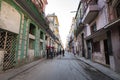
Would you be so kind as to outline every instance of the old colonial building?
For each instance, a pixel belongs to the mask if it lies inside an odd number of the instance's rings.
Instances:
[[[60,52],[61,49],[62,51],[63,45],[62,46],[61,41],[59,31],[59,23],[58,18],[55,14],[54,12],[53,14],[49,14],[48,13],[47,18],[49,22],[49,27],[53,33],[54,33],[56,37],[55,36],[55,40],[50,37],[49,36],[47,41],[48,43],[46,45],[48,49],[48,51],[49,53],[52,48],[52,52],[53,51],[55,55]]]
[[[105,65],[118,72],[120,72],[120,68],[119,70],[120,64],[119,65],[120,61],[119,57],[120,47],[120,22],[119,18],[120,20],[119,14],[120,16],[120,8],[119,10],[120,1],[118,0],[81,0],[79,4],[77,12],[75,17],[76,19],[76,24],[77,28],[75,29],[76,33],[75,32],[75,37],[79,43],[78,45],[79,51],[80,54],[84,57],[99,63]]]
[[[105,27],[106,30],[107,28],[107,34],[109,43],[108,41],[108,50],[109,48],[108,52],[111,56],[109,57],[112,58],[110,62],[112,62],[111,65],[112,65],[112,69],[113,69],[118,72],[120,72],[120,67],[119,69],[120,65],[120,1],[118,0],[109,0],[111,1],[107,0],[107,4],[108,18],[108,22],[109,22]]]
[[[45,56],[46,56],[46,34],[48,34],[53,40],[57,40],[54,38],[56,37],[52,31],[50,30],[49,25],[45,17],[44,13],[45,9],[45,5],[47,4],[47,0],[0,0],[0,71],[5,70],[21,65],[28,63],[34,60],[39,59]]]
[[[68,35],[68,39],[67,42],[68,40],[68,45],[69,51],[75,54],[76,54],[76,49],[75,42],[76,44],[74,37],[74,33],[75,31],[74,30],[76,26],[75,22],[75,18],[73,18],[72,21],[71,27]]]

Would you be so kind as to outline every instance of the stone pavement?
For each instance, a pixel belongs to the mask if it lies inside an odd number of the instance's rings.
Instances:
[[[27,70],[12,78],[9,80],[114,80],[109,77],[105,75],[96,69],[89,65],[76,58],[73,54],[70,54],[66,53],[65,56],[58,56],[52,59],[47,59],[43,61],[40,62],[40,63],[33,67]]]
[[[91,66],[92,66],[101,72],[115,80],[120,80],[120,74],[118,73],[117,73],[109,68],[106,67],[102,65],[91,61],[82,57],[76,56],[77,58]]]
[[[35,61],[31,63],[25,65],[15,69],[12,69],[0,74],[0,80],[9,80],[13,77],[14,77],[19,74],[33,67],[34,66],[35,66],[42,61],[46,59],[44,58],[42,59],[41,59],[37,61]]]
[[[46,59],[44,57],[43,59],[36,61],[35,61],[31,63],[20,67],[15,69],[12,69],[1,74],[0,75],[0,80],[9,80],[17,75],[19,75],[19,74],[28,70],[35,66],[42,61]],[[120,80],[120,74],[117,73],[112,70],[111,69],[97,63],[91,61],[87,59],[78,57],[79,56],[76,56],[77,58],[83,62],[84,62],[89,65],[95,68],[106,75],[115,80]]]

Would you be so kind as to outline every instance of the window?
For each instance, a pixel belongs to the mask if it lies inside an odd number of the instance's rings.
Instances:
[[[91,26],[91,33],[95,33],[93,32],[97,31],[96,22],[95,24]]]
[[[49,37],[45,36],[45,40],[49,39],[47,38]]]
[[[120,1],[119,3],[116,7],[117,17],[120,17]]]
[[[43,50],[43,42],[40,42],[40,50]]]
[[[34,40],[33,39],[29,39],[29,49],[34,49]]]
[[[93,45],[93,51],[96,52],[100,52],[100,42],[94,42]]]
[[[41,30],[40,35],[40,39],[43,39],[43,32]]]
[[[33,35],[35,35],[35,25],[31,24],[30,25],[29,33]]]

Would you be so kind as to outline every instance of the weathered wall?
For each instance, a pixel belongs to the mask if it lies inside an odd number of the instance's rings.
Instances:
[[[28,57],[30,61],[33,61],[34,57],[34,50],[33,49],[29,49],[28,52]]]
[[[0,28],[13,32],[18,34],[19,33],[20,21],[20,15],[17,11],[17,10],[7,3],[3,1],[2,1],[1,5],[1,9],[0,22]]]
[[[104,47],[103,40],[101,40],[100,43],[100,52],[93,52],[92,58],[93,56],[93,61],[99,62],[100,63],[105,64],[105,60]]]
[[[108,24],[108,19],[107,6],[104,0],[98,0],[98,3],[99,11],[98,15],[95,20],[91,21],[93,22],[89,24],[86,24],[86,30],[87,30],[86,34],[87,32],[86,36],[87,36],[91,35],[90,26],[91,26],[95,23],[96,23],[97,29],[98,30],[104,27],[106,27],[104,26]]]
[[[86,36],[85,34],[86,37],[90,35],[91,35],[90,26],[87,24],[85,28],[86,28]]]
[[[77,38],[78,46],[77,44],[78,49],[78,53],[81,58],[82,56],[82,41],[81,34],[79,34]]]
[[[105,59],[104,45],[104,40],[107,39],[106,35],[104,34],[100,36],[93,39],[93,42],[99,41],[100,43],[100,52],[93,52],[93,55],[92,56],[94,61],[104,64],[106,64]]]
[[[120,36],[119,32],[120,28],[119,30],[120,26],[116,26],[118,27],[114,27],[110,30],[112,30],[112,34],[111,35],[112,41],[113,53],[115,60],[115,67],[117,72],[120,72]]]
[[[108,20],[107,7],[104,0],[98,0],[98,5],[100,10],[96,21],[97,25],[97,30],[101,29],[102,28],[107,24],[108,24]]]

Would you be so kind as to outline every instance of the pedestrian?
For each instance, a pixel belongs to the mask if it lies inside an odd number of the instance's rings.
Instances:
[[[53,47],[54,56],[55,58],[56,53],[56,49],[54,48]]]
[[[61,54],[61,48],[60,50],[60,56]]]
[[[63,57],[64,55],[64,48],[63,50]]]
[[[48,48],[47,49],[47,60],[49,56]]]
[[[50,48],[50,53],[52,59],[53,57],[53,52],[52,48]]]

